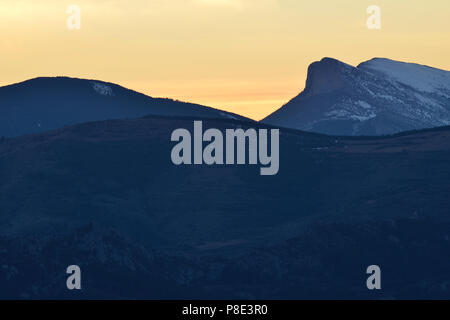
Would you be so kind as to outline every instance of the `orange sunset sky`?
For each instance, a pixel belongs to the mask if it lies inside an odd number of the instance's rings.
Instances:
[[[318,0],[312,1],[290,0],[72,0],[0,0],[0,86],[40,76],[67,76],[102,80],[119,84],[155,97],[167,97],[212,106],[244,115],[257,120],[265,117],[303,90],[308,64],[325,56],[333,57],[353,65],[374,57],[382,57],[424,64],[450,71],[450,0],[444,0]],[[366,10],[369,5],[378,5],[381,9],[381,30],[369,30],[366,26],[367,15]],[[81,29],[69,30],[66,23],[69,16],[66,10],[69,5],[77,5],[81,10]]]

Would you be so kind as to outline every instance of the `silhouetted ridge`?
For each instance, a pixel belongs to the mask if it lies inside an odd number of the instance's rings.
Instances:
[[[173,116],[188,116],[202,118],[212,118],[249,119],[227,112],[199,105],[160,98],[153,98],[115,84],[96,80],[91,80],[63,77],[43,77],[29,80],[0,88],[0,136],[17,136],[50,130],[73,124],[101,120],[142,117],[148,115]]]

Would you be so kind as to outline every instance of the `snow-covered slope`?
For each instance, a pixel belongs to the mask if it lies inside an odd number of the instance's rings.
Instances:
[[[438,69],[412,63],[399,62],[383,58],[374,58],[374,59],[361,63],[357,68],[364,70],[389,78],[393,81],[396,81],[409,86],[419,91],[431,93],[439,92],[448,97],[448,91],[450,91],[450,72],[448,71]]]
[[[389,134],[409,130],[450,125],[450,72],[416,64],[400,62],[382,58],[373,59],[354,67],[331,58],[325,58],[318,62],[314,62],[309,67],[305,90],[280,109],[263,120],[264,123],[322,133],[342,135],[376,135]]]
[[[168,99],[153,98],[125,88],[115,84],[94,80],[87,80],[62,77],[54,78],[38,78],[0,88],[0,136],[10,137],[41,132],[59,128],[67,125],[100,120],[142,117],[148,115],[175,116],[186,116],[204,118],[210,118],[247,119],[240,116],[219,110],[198,105],[176,101]]]

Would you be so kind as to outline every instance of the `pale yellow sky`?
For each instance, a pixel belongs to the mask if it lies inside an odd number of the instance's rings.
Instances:
[[[291,0],[35,0],[0,0],[0,86],[39,76],[55,76],[60,75],[109,81],[154,96],[168,97],[215,107],[238,113],[258,120],[272,112],[303,90],[308,64],[325,56],[333,57],[354,65],[374,57],[382,57],[424,64],[450,71],[450,0],[444,0],[320,0],[313,1]],[[381,30],[370,30],[366,27],[367,7],[374,4],[381,8]],[[73,4],[81,8],[81,30],[69,30],[65,24],[69,15],[65,10]]]

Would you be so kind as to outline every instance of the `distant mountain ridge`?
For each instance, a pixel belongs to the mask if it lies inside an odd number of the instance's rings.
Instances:
[[[309,67],[305,90],[281,108],[261,121],[266,124],[334,135],[381,135],[413,130],[450,125],[450,72],[416,64],[400,62],[382,58],[376,58],[362,63],[355,67],[331,58],[324,58],[320,61],[314,62]]]
[[[239,115],[199,105],[160,98],[153,98],[118,85],[101,81],[62,77],[41,77],[6,86],[0,88],[0,136],[11,137],[42,132],[73,124],[110,119],[135,118],[149,115],[172,116],[187,116],[203,118],[221,118],[250,120]]]
[[[261,123],[281,127],[334,135],[384,135],[407,131],[450,125],[450,72],[412,63],[407,63],[381,58],[376,58],[362,63],[355,67],[331,58],[325,58],[309,65],[305,90],[279,109],[261,121]],[[6,86],[0,88],[0,136],[12,137],[43,132],[70,125],[94,121],[131,118],[139,118],[144,116],[193,117],[201,119],[231,119],[247,121],[253,121],[240,115],[200,105],[161,98],[153,98],[115,84],[101,81],[62,77],[41,77]]]

